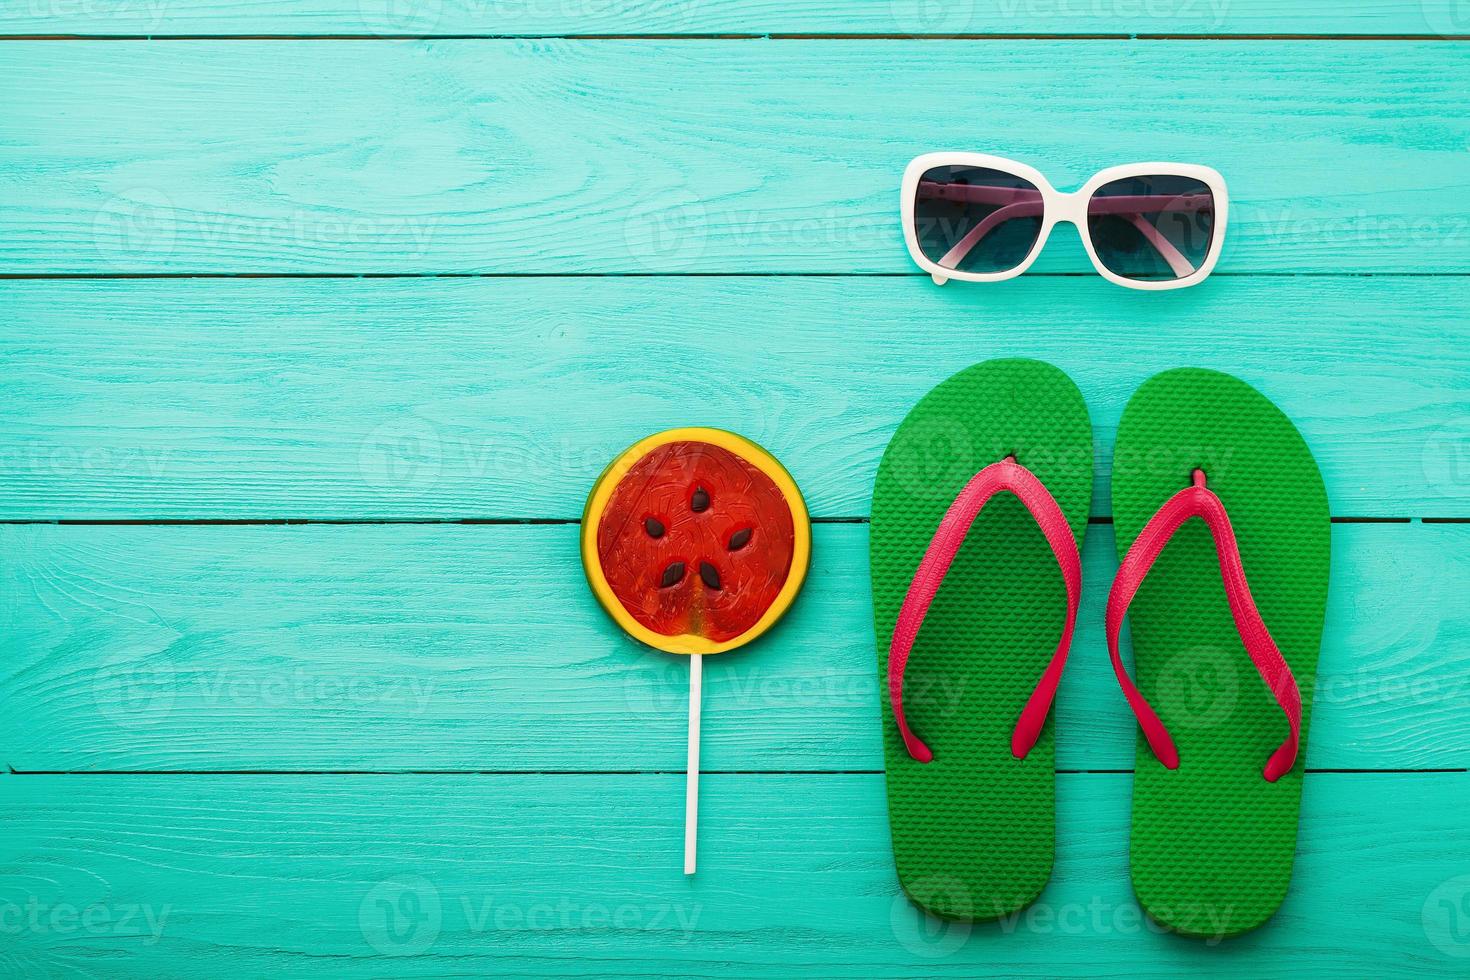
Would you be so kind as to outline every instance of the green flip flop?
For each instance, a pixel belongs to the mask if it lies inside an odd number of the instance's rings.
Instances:
[[[1093,461],[1090,423],[1080,391],[1062,372],[1044,362],[992,360],[957,373],[927,394],[900,424],[879,465],[871,508],[870,556],[890,821],[898,880],[914,902],[935,915],[978,921],[1008,915],[1035,900],[1051,874],[1054,845],[1054,746],[1048,712],[1070,641],[1081,583],[1077,555],[1084,535],[1091,496]]]
[[[1109,598],[1107,624],[1114,665],[1141,725],[1133,792],[1131,863],[1134,891],[1149,916],[1173,931],[1219,939],[1254,928],[1268,919],[1285,898],[1294,858],[1310,707],[1327,597],[1330,545],[1329,510],[1322,477],[1306,443],[1288,418],[1258,391],[1231,376],[1202,369],[1176,369],[1144,382],[1129,402],[1118,427],[1112,482],[1112,504],[1120,567]],[[1122,667],[1116,641],[1127,613],[1137,677],[1135,689]]]

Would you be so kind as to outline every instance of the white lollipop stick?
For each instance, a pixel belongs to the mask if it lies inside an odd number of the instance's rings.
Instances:
[[[690,657],[690,677],[688,731],[688,747],[686,783],[686,808],[684,870],[685,875],[694,875],[696,867],[696,838],[698,798],[699,750],[702,685],[702,655],[693,653]]]

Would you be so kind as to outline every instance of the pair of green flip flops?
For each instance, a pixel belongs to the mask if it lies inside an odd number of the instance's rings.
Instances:
[[[1132,638],[1140,724],[1168,730],[1159,745],[1139,737],[1134,777],[1130,868],[1136,896],[1154,921],[1183,934],[1222,937],[1249,930],[1268,919],[1284,899],[1294,856],[1310,703],[1326,603],[1330,523],[1322,477],[1304,440],[1284,414],[1252,387],[1223,373],[1181,368],[1148,379],[1130,400],[1118,427],[1112,482],[1113,529],[1123,570],[1110,598],[1109,626],[1116,634],[1126,610]],[[1094,456],[1088,412],[1076,384],[1055,367],[1031,360],[995,360],[965,369],[930,392],[901,423],[881,462],[873,495],[870,549],[891,830],[899,881],[912,900],[935,915],[975,921],[1007,916],[1035,900],[1051,874],[1054,846],[1054,740],[1048,709],[1077,603],[1062,571],[1082,547],[1092,493]],[[1197,506],[1225,514],[1224,527],[1175,515],[1172,529],[1160,508]],[[1034,476],[1052,503],[1024,502],[1025,489],[997,493]],[[946,532],[952,539],[948,565],[933,556]],[[1017,723],[1029,713],[1038,731],[1024,739]],[[906,744],[894,705],[914,735]],[[992,494],[974,506],[977,483]],[[1275,672],[1262,664],[1278,649]]]

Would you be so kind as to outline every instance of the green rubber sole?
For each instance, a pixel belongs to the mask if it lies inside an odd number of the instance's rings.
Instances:
[[[1133,791],[1131,873],[1138,901],[1154,920],[1182,934],[1223,939],[1265,923],[1284,900],[1293,865],[1311,705],[1327,595],[1330,548],[1329,508],[1320,472],[1303,438],[1285,415],[1255,389],[1231,376],[1201,369],[1178,369],[1156,375],[1139,388],[1126,408],[1118,428],[1112,484],[1114,531],[1120,558],[1159,506],[1189,482],[1196,467],[1225,505],[1238,540],[1245,572],[1261,616],[1296,678],[1303,702],[1301,745],[1295,767],[1273,785],[1261,775],[1266,760],[1288,734],[1288,724],[1242,645],[1228,608],[1211,536],[1201,520],[1187,521],[1166,547],[1136,595],[1128,616],[1138,687],[1170,732],[1180,753],[1179,769],[1166,771],[1139,737]]]
[[[870,557],[890,822],[899,882],[916,904],[939,916],[976,921],[1006,916],[1035,900],[1051,874],[1054,845],[1054,743],[1051,719],[1025,760],[1012,757],[1011,729],[1052,656],[1066,618],[1064,583],[1043,534],[1018,500],[1007,493],[996,496],[978,515],[932,604],[913,648],[905,675],[904,706],[912,728],[935,752],[931,763],[918,763],[905,752],[888,700],[887,657],[895,620],[916,568],[951,501],[977,471],[1012,454],[1041,480],[1064,511],[1080,549],[1090,504],[1093,456],[1089,419],[1081,394],[1071,380],[1051,365],[1029,360],[994,360],[961,371],[928,393],[899,425],[878,468],[871,510]]]

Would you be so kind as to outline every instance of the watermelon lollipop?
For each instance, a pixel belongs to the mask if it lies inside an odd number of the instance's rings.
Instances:
[[[685,855],[685,874],[694,874],[702,656],[734,650],[764,633],[790,607],[806,575],[810,552],[810,524],[799,490],[784,468],[759,446],[733,433],[707,428],[681,428],[660,433],[638,442],[613,461],[591,490],[582,523],[582,556],[589,584],[602,606],[623,629],[638,640],[665,652],[690,655],[690,680]]]

